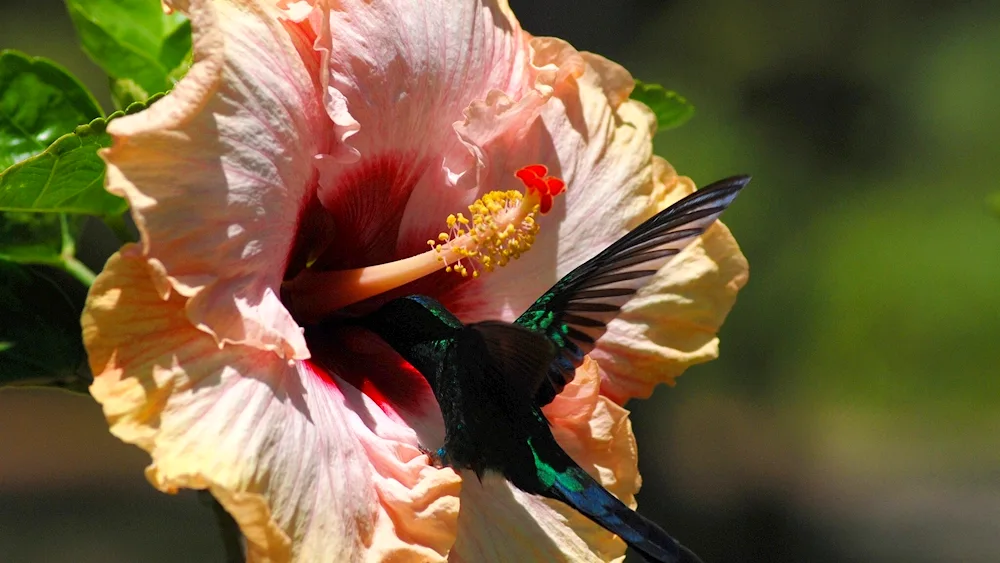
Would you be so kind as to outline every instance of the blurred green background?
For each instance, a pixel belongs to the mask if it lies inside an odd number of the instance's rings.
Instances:
[[[675,388],[661,388],[650,400],[631,403],[644,481],[639,507],[709,562],[995,562],[1000,560],[1000,390],[996,368],[1000,351],[1000,218],[986,201],[1000,186],[995,177],[1000,154],[1000,3],[983,1],[799,2],[552,0],[543,3],[510,0],[524,27],[537,35],[554,35],[623,63],[635,76],[679,90],[698,107],[688,125],[657,137],[657,151],[701,185],[736,172],[752,172],[755,182],[726,218],[751,263],[751,276],[722,332],[722,358],[690,369]],[[156,493],[141,477],[147,455],[112,438],[94,401],[57,392],[7,391],[0,398],[0,561],[219,561],[223,554],[210,512],[189,493],[173,497]],[[110,109],[105,78],[79,51],[64,7],[57,0],[0,2],[0,45],[55,59],[81,77]],[[80,257],[99,269],[101,233],[94,228]]]

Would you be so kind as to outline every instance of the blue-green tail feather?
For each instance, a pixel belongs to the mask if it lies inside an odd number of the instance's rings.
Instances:
[[[626,543],[649,561],[668,563],[701,563],[700,559],[654,523],[635,512],[611,494],[585,472],[582,468],[574,467],[562,473],[545,496],[559,500],[571,506],[601,526],[622,538]]]
[[[569,457],[558,445],[545,427],[543,435],[536,435],[528,442],[535,460],[534,474],[519,471],[514,475],[506,475],[511,482],[523,490],[566,503],[596,523],[622,538],[626,543],[649,561],[663,563],[701,563],[700,559],[653,522],[633,511],[604,488]]]

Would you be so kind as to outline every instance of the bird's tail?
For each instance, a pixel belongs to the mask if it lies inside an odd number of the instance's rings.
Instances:
[[[665,563],[703,563],[696,555],[679,543],[655,523],[636,513],[605,489],[579,466],[574,463],[555,474],[551,485],[545,488],[542,495],[566,503],[599,525],[619,536],[631,547],[649,561]]]

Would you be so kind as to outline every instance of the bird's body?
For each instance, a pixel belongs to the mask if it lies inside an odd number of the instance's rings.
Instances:
[[[513,323],[488,321],[465,325],[438,302],[422,295],[392,300],[360,322],[375,332],[427,378],[439,403],[445,424],[445,443],[437,453],[443,464],[477,473],[497,472],[521,490],[564,502],[620,537],[649,560],[663,562],[699,561],[695,556],[652,522],[632,511],[587,474],[556,442],[541,409],[560,392],[623,303],[643,285],[645,280],[710,226],[750,178],[736,177],[709,186],[659,213],[560,280]]]

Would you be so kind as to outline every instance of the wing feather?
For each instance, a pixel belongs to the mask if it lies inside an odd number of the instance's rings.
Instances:
[[[750,180],[750,176],[735,176],[714,183],[688,196],[652,217],[563,278],[522,314],[514,323],[544,334],[562,351],[550,364],[536,395],[537,404],[544,405],[551,401],[572,378],[584,355],[591,351],[611,320],[618,315],[621,307],[662,267],[705,231],[723,212]]]
[[[477,333],[480,337],[485,354],[472,363],[479,364],[478,370],[490,369],[492,375],[503,377],[511,387],[522,397],[530,397],[539,386],[546,374],[545,367],[551,363],[560,351],[555,349],[551,342],[538,333],[517,325],[498,321],[485,321],[466,325],[465,331]]]

